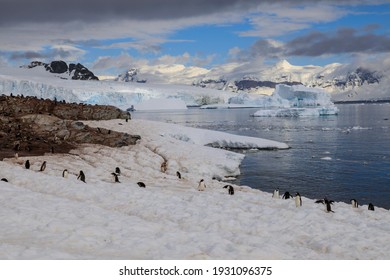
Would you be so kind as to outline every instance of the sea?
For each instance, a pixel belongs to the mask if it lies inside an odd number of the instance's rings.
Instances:
[[[282,195],[286,190],[292,194],[299,192],[301,196],[313,199],[321,199],[325,197],[332,200],[350,203],[350,199],[356,199],[361,207],[365,207],[370,203],[386,209],[390,209],[390,103],[361,104],[338,104],[339,114],[332,116],[310,117],[291,117],[287,118],[273,117],[252,117],[251,115],[259,109],[254,108],[228,109],[206,109],[192,108],[187,110],[159,111],[136,111],[132,113],[132,118],[146,119],[174,123],[192,127],[222,131],[239,135],[258,137],[287,143],[291,148],[286,150],[249,150],[241,151],[246,155],[240,167],[241,174],[233,183],[241,185],[245,185],[271,193],[278,187]]]

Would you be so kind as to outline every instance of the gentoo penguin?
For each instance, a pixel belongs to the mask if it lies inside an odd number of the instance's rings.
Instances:
[[[289,199],[293,197],[291,195],[288,191],[284,193],[282,197],[282,199]]]
[[[68,170],[66,169],[64,169],[62,173],[62,177],[65,178],[69,177],[68,176]]]
[[[44,161],[41,166],[40,171],[44,171],[46,167],[46,161]]]
[[[29,160],[26,160],[25,164],[25,168],[28,169],[30,169],[30,164]]]
[[[115,170],[116,175],[119,175],[117,176],[121,175],[121,171],[119,167],[116,167]]]
[[[275,198],[279,199],[280,198],[279,189],[278,188],[274,190],[272,197]]]
[[[368,208],[368,210],[374,211],[374,205],[371,203],[369,203]]]
[[[165,160],[161,165],[160,169],[161,171],[161,172],[165,173],[167,170],[167,163]]]
[[[296,207],[298,207],[302,206],[302,200],[300,194],[297,192],[295,196],[295,203]]]
[[[2,178],[1,181],[8,182],[8,180],[6,178]]]
[[[137,182],[138,186],[144,188],[147,186],[142,182]]]
[[[118,174],[113,172],[113,173],[110,174],[113,176],[115,184],[116,183],[120,183],[119,179],[118,178]]]
[[[315,201],[315,203],[321,203],[325,205],[325,208],[326,212],[333,212],[333,213],[335,212],[331,210],[331,204],[335,203],[334,202],[333,200],[329,200],[326,198],[323,199]]]
[[[179,179],[181,179],[181,174],[178,170],[176,173],[176,174]]]
[[[85,175],[83,171],[81,169],[77,178],[79,180],[84,181],[82,182],[86,183],[85,179]]]
[[[353,208],[358,208],[358,203],[356,199],[351,199],[351,203]]]
[[[229,185],[226,185],[222,188],[227,188],[228,190],[228,194],[230,195],[234,195],[234,190],[233,186]]]
[[[206,187],[204,180],[205,179],[201,179],[198,185],[198,191],[204,191]]]

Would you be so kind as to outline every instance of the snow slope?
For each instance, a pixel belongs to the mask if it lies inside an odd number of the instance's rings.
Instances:
[[[122,83],[111,81],[91,81],[69,80],[61,79],[61,75],[55,75],[37,67],[32,69],[20,68],[0,68],[0,94],[20,94],[32,96],[37,96],[38,98],[64,100],[67,102],[82,102],[87,104],[112,105],[125,110],[135,105],[154,99],[172,99],[174,102],[178,98],[182,100],[188,105],[201,105],[205,102],[214,103],[222,103],[227,102],[229,98],[236,94],[217,90],[199,88],[183,85],[153,84],[131,83]]]
[[[94,145],[84,145],[67,155],[55,154],[29,158],[32,164],[31,170],[27,170],[22,166],[26,158],[8,159],[0,162],[0,178],[7,178],[9,182],[0,181],[2,211],[0,211],[0,259],[390,259],[390,216],[387,210],[376,208],[374,212],[367,210],[367,205],[354,209],[348,204],[336,202],[333,206],[334,213],[326,213],[323,206],[303,196],[303,207],[296,208],[293,200],[272,199],[270,194],[244,186],[234,186],[235,194],[231,197],[223,187],[226,183],[211,178],[223,178],[239,174],[239,165],[244,155],[203,145],[213,143],[239,147],[269,147],[269,142],[265,140],[148,121],[132,120],[127,123],[117,120],[100,122],[85,122],[91,125],[142,135],[138,145],[118,148],[111,148]],[[120,183],[114,183],[111,174],[117,166],[121,168]],[[86,184],[76,179],[79,170],[83,170],[86,175]],[[206,191],[197,191],[198,181],[203,178],[206,183]],[[43,160],[47,161],[47,168],[42,172],[38,171]],[[69,170],[69,178],[60,177],[64,168]],[[160,166],[167,160],[167,171],[163,173]],[[144,181],[146,188],[138,188],[137,181]],[[285,144],[273,142],[276,147],[285,148]],[[182,179],[176,177],[176,171],[181,171]],[[285,186],[280,186],[282,194]]]

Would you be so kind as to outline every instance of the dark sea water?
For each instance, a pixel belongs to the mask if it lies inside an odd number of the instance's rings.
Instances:
[[[271,193],[275,188],[279,188],[281,192],[288,191],[294,194],[298,192],[303,196],[315,199],[319,199],[326,196],[330,199],[349,203],[352,198],[358,199],[360,205],[366,205],[371,202],[376,206],[390,209],[390,104],[342,104],[336,106],[341,110],[337,116],[291,118],[256,118],[249,116],[258,109],[224,109],[212,110],[190,109],[186,111],[172,111],[134,112],[131,117],[176,123],[188,126],[223,131],[240,135],[259,137],[287,143],[292,148],[287,150],[246,152],[246,156],[241,165],[241,174],[235,183],[260,189]]]

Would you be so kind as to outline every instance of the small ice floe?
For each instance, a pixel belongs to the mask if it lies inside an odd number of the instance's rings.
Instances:
[[[324,157],[322,157],[321,160],[332,160],[332,158],[328,156]]]

